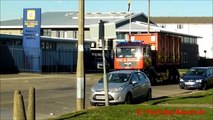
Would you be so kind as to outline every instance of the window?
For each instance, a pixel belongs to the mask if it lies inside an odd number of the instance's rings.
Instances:
[[[56,49],[56,43],[54,42],[41,42],[41,49],[45,49],[54,50]]]
[[[187,63],[188,59],[188,53],[184,53],[183,59],[183,63]]]
[[[42,36],[47,36],[51,37],[51,29],[44,29],[43,32]]]
[[[73,38],[77,38],[77,31],[73,31]]]
[[[177,29],[183,29],[183,25],[182,24],[178,24],[180,25],[177,25]]]
[[[138,75],[137,74],[133,74],[131,78],[132,83],[134,81],[138,82],[139,80]]]
[[[60,31],[56,31],[56,37],[60,38],[61,34],[60,36]]]
[[[131,58],[142,57],[142,50],[139,48],[134,48],[136,47],[132,48],[117,48],[116,51],[116,57],[119,58]]]
[[[184,37],[184,43],[190,43],[190,38],[188,37]]]
[[[117,39],[125,39],[125,34],[123,33],[117,33]]]
[[[145,81],[146,79],[145,75],[139,72],[138,74],[140,81]]]

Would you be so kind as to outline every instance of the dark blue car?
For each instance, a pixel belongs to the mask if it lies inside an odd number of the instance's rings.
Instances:
[[[199,89],[206,90],[208,87],[213,85],[213,67],[193,67],[189,69],[180,79],[180,80],[179,84],[180,88],[191,89]]]

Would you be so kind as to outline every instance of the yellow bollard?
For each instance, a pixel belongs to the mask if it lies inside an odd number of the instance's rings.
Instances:
[[[14,101],[13,116],[13,120],[26,120],[26,116],[24,104],[23,98],[20,91],[18,90],[17,89],[14,93]]]
[[[28,102],[28,107],[27,120],[35,120],[35,88],[34,87],[30,87],[29,89]]]

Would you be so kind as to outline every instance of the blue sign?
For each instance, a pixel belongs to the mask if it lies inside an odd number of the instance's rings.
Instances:
[[[40,34],[41,18],[41,9],[39,8],[34,8],[32,9],[24,9],[23,22],[23,47],[26,48],[39,48],[40,50]]]
[[[25,52],[26,60],[28,60],[24,62],[27,62],[31,68],[27,68],[35,72],[39,72],[40,70],[40,37],[41,19],[41,9],[39,8],[28,8],[23,10],[23,47]]]

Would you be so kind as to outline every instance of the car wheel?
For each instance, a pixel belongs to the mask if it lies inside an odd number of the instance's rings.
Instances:
[[[149,90],[146,97],[146,101],[150,101],[152,99],[152,95],[151,90]]]
[[[130,93],[129,92],[126,96],[125,100],[125,104],[131,104],[132,100],[132,97]]]
[[[202,87],[202,90],[207,90],[207,83],[204,83]]]
[[[90,103],[91,106],[96,106],[96,104],[91,102]]]
[[[180,86],[180,89],[184,89],[184,87],[182,86]]]

